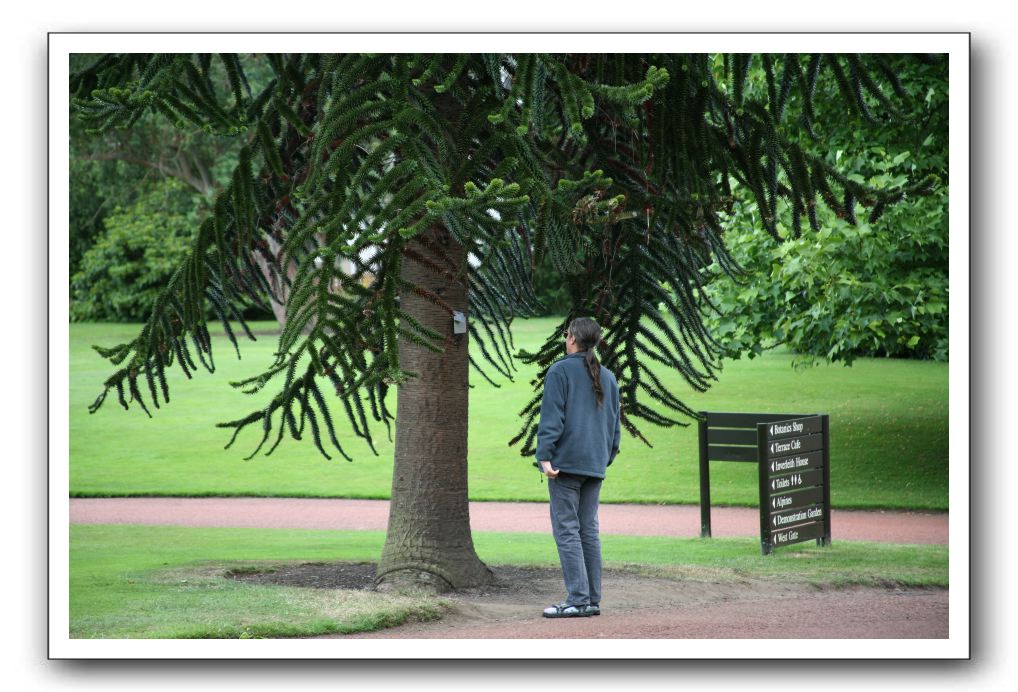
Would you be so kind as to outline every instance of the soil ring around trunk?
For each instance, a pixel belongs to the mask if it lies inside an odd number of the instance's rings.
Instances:
[[[870,587],[818,587],[809,583],[740,578],[729,573],[698,568],[609,568],[603,574],[602,616],[585,618],[547,619],[540,617],[544,607],[563,600],[562,576],[558,568],[492,566],[496,581],[487,586],[440,595],[450,611],[438,622],[411,622],[398,627],[354,635],[325,635],[319,638],[731,638],[881,638],[896,639],[948,637],[948,590],[939,588],[903,588],[893,585]],[[266,566],[262,569],[227,571],[223,576],[251,583],[334,589],[374,590],[375,565],[371,563],[302,563]]]

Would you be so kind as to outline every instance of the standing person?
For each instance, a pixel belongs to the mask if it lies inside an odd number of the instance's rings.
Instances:
[[[583,317],[572,320],[564,336],[567,355],[551,365],[546,374],[537,435],[536,455],[540,469],[549,479],[550,510],[553,533],[557,546],[567,594],[565,602],[544,609],[544,617],[582,617],[600,614],[601,582],[601,553],[598,519],[599,493],[607,469],[620,449],[620,403],[618,386],[614,374],[600,365],[594,351],[601,339],[601,328],[595,320]]]

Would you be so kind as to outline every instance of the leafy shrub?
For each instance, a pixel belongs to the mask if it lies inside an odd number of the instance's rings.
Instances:
[[[783,343],[804,357],[796,361],[801,364],[820,358],[850,364],[858,355],[948,360],[948,236],[945,192],[892,209],[874,225],[867,224],[862,213],[855,228],[832,214],[822,218],[820,233],[804,232],[802,237],[777,244],[767,234],[739,232],[739,228],[756,210],[752,203],[737,205],[726,241],[734,257],[746,270],[746,276],[738,283],[722,276],[710,282],[705,294],[718,307],[720,314],[711,314],[708,327],[723,346],[728,357],[755,356],[767,348]]]
[[[128,208],[117,207],[105,220],[105,230],[95,244],[83,254],[80,270],[71,277],[72,302],[70,308],[71,321],[138,321],[146,319],[160,290],[165,287],[179,263],[184,259],[198,227],[200,198],[186,185],[173,179],[166,179],[156,183]]]

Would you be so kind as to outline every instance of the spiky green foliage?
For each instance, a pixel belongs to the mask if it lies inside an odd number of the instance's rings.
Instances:
[[[937,181],[927,178],[889,194],[846,178],[819,156],[811,156],[782,132],[802,125],[812,134],[812,97],[821,66],[851,74],[851,93],[874,92],[880,103],[889,102],[855,56],[724,56],[717,72],[706,55],[647,55],[636,61],[628,56],[583,56],[572,65],[583,79],[603,86],[601,91],[659,73],[670,75],[666,83],[656,84],[653,93],[637,92],[642,105],[632,120],[617,116],[605,107],[583,121],[582,147],[565,140],[554,151],[556,166],[562,170],[596,170],[609,181],[602,195],[621,200],[600,223],[574,216],[572,225],[560,217],[536,220],[547,237],[539,246],[554,256],[556,269],[564,274],[574,304],[562,324],[581,314],[593,316],[608,332],[600,353],[602,362],[620,378],[624,427],[645,441],[634,421],[636,417],[664,426],[688,424],[668,413],[695,416],[675,395],[664,388],[654,370],[663,367],[677,370],[691,387],[703,391],[709,386],[720,366],[717,346],[703,326],[701,310],[713,308],[698,298],[703,266],[713,257],[730,274],[740,270],[726,253],[718,214],[732,205],[730,179],[750,188],[761,211],[764,229],[779,241],[776,225],[778,203],[791,207],[797,236],[803,214],[817,231],[815,212],[817,195],[841,217],[854,223],[853,207],[858,202],[878,212],[903,198],[928,192]],[[541,366],[534,397],[523,410],[524,426],[513,442],[524,439],[524,454],[533,452],[544,371],[561,355],[561,329],[550,335],[540,351],[522,357]],[[754,61],[763,66],[766,83],[754,86],[746,80]]]
[[[731,203],[730,178],[753,190],[766,229],[774,238],[778,203],[787,203],[815,227],[816,196],[851,222],[856,203],[878,210],[930,187],[934,181],[918,181],[890,196],[848,179],[781,135],[788,126],[811,129],[813,89],[819,70],[832,69],[852,107],[874,118],[868,99],[887,112],[892,104],[864,63],[853,56],[727,56],[718,75],[706,55],[269,55],[275,78],[258,95],[251,92],[236,55],[107,55],[70,79],[75,109],[98,130],[129,126],[149,108],[184,126],[244,139],[237,168],[198,233],[193,248],[155,304],[148,322],[134,341],[99,352],[119,366],[90,410],[97,410],[112,387],[126,409],[125,388],[147,413],[138,379],[144,374],[153,404],[158,407],[157,379],[167,402],[165,370],[176,359],[189,378],[196,368],[187,339],[208,371],[214,370],[202,303],[209,300],[240,356],[230,317],[253,337],[236,309],[245,299],[263,304],[274,281],[287,284],[286,319],[274,363],[263,373],[232,385],[254,393],[279,376],[282,386],[266,407],[220,425],[238,431],[259,422],[270,454],[286,433],[300,440],[306,423],[322,455],[324,433],[344,457],[329,408],[341,405],[356,434],[373,448],[368,416],[390,427],[387,390],[415,374],[399,369],[399,337],[440,352],[443,339],[400,308],[399,295],[410,290],[452,313],[441,296],[401,278],[402,262],[415,262],[469,287],[471,335],[488,364],[510,379],[514,370],[511,320],[535,311],[531,269],[544,252],[565,278],[573,305],[565,321],[584,313],[605,326],[601,360],[620,377],[624,427],[643,440],[636,419],[663,425],[685,424],[668,414],[696,415],[661,384],[656,368],[676,368],[694,389],[707,389],[718,368],[718,348],[702,324],[698,281],[714,257],[730,271],[738,271],[725,252],[717,214]],[[544,371],[561,353],[560,329],[536,352],[516,355],[539,366],[534,398],[522,412],[522,454],[531,455]],[[459,267],[437,246],[425,258],[410,241],[434,226],[445,227],[476,261]],[[753,60],[761,60],[768,78],[762,90],[746,80]],[[214,81],[217,64],[226,83]]]

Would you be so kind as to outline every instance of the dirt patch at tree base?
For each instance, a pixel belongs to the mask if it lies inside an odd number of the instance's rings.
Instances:
[[[577,638],[777,639],[820,638],[948,638],[948,590],[938,588],[860,587],[823,587],[777,580],[740,579],[728,573],[693,568],[605,569],[600,617],[549,619],[540,616],[544,607],[564,600],[561,572],[555,568],[494,566],[495,581],[492,585],[441,595],[451,610],[440,622],[410,623],[399,627],[354,635],[327,635],[323,638],[500,638],[504,639]],[[374,589],[374,563],[306,563],[271,567],[271,571],[231,571],[226,576],[248,582],[317,588]]]

